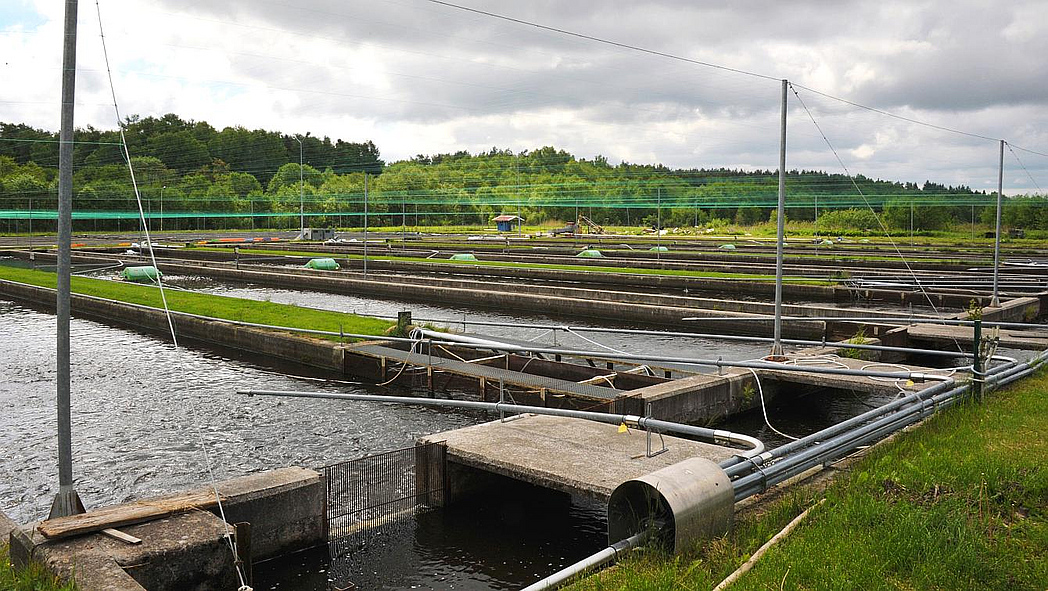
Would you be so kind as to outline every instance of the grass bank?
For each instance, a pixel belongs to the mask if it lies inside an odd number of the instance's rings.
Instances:
[[[869,254],[883,251],[884,244],[838,243],[828,246],[794,242],[787,245],[792,248],[804,248],[813,251],[809,253],[786,252],[785,257],[790,260],[804,259],[815,262],[836,261],[900,261],[898,254]],[[753,246],[768,247],[775,247],[774,241],[766,241],[758,245],[728,241],[736,245],[736,250],[725,250],[715,246],[711,246],[709,240],[673,237],[672,241],[682,243],[678,245],[668,245],[671,252],[678,252],[681,247],[703,251],[705,257],[715,260],[722,257],[734,257],[741,256],[774,258],[774,253],[750,250]],[[535,246],[525,243],[506,245],[492,241],[488,242],[468,243],[470,250],[479,254],[485,252],[532,253]],[[992,264],[992,255],[982,261],[970,261],[944,256],[940,258],[921,258],[919,262],[945,264]],[[461,248],[467,244],[460,242],[426,242],[417,244],[419,248],[439,248],[450,249]],[[617,255],[639,252],[651,255],[650,251],[636,249],[631,250],[607,246],[596,245],[604,254]],[[652,242],[636,242],[646,247]],[[405,246],[413,246],[411,242],[400,243]],[[562,246],[572,246],[566,242]],[[676,262],[673,258],[667,262]]]
[[[359,334],[380,335],[395,323],[374,318],[276,303],[190,292],[171,289],[164,289],[170,310],[232,320],[297,328],[303,328]],[[158,308],[163,307],[159,289],[151,286],[74,276],[70,279],[72,293],[92,296]],[[58,276],[54,273],[0,265],[0,278],[44,287],[55,288]]]
[[[1043,372],[991,395],[981,406],[969,402],[930,419],[923,425],[875,449],[823,493],[826,499],[791,535],[772,549],[730,589],[1026,589],[1043,591],[1048,585],[1048,404],[1044,403],[1048,374]],[[771,503],[741,514],[734,533],[674,558],[655,552],[634,555],[617,567],[574,584],[572,591],[603,589],[711,589],[789,521],[818,499],[811,491],[794,491]]]
[[[579,265],[493,261],[461,261],[438,258],[407,257],[383,255],[373,256],[369,254],[368,261],[394,261],[415,262],[464,266],[481,266],[507,268],[563,270],[576,272],[676,276],[707,278],[743,279],[758,281],[775,281],[775,275],[655,269],[628,267],[610,267],[591,265]],[[333,257],[337,259],[358,260],[364,259],[362,255],[335,254],[305,251],[240,248],[239,253],[270,256]],[[833,285],[832,281],[814,280],[797,277],[784,276],[784,282],[820,285]],[[228,247],[192,247],[198,250],[232,253]]]
[[[0,544],[0,589],[7,591],[76,591],[77,587],[72,582],[64,583],[46,571],[41,565],[34,563],[25,569],[16,569],[10,564],[9,555],[9,545],[5,542]]]

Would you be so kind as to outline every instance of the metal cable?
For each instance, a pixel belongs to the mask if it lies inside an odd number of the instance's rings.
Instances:
[[[1011,144],[1007,142],[1004,144],[1008,147],[1009,151],[1022,168],[1038,190],[1038,192],[1043,193],[1043,191],[1040,187],[1037,182],[1024,164],[1019,158],[1012,148]]]
[[[790,84],[796,97],[844,171],[851,183],[874,216],[889,242],[927,300],[936,316],[942,318],[941,314],[927,291],[918,279],[916,274],[894,240],[892,238],[880,215],[875,211],[854,179],[845,163],[794,87]],[[955,337],[953,342],[959,351],[964,351]]]
[[[119,109],[107,49],[99,0],[95,0],[102,50],[121,142],[122,149],[128,168],[143,229],[153,266],[157,271],[156,281],[176,353],[179,347],[173,321],[157,265],[152,243],[133,166],[127,145],[124,128]],[[246,578],[239,557],[239,553],[235,536],[231,534],[225,514],[221,496],[218,491],[211,460],[201,430],[195,429],[205,460],[206,468],[225,532],[224,537],[232,554],[234,565],[240,585],[239,591],[252,591],[246,583]],[[182,371],[183,388],[188,391],[188,371]]]

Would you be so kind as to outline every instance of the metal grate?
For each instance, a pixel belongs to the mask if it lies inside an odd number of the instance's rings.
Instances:
[[[443,506],[446,488],[446,445],[442,442],[422,444],[323,467],[327,485],[327,515],[332,556],[340,556],[359,548],[375,538],[386,534],[406,519],[430,509]]]
[[[352,346],[351,350],[355,353],[404,362],[417,367],[432,367],[436,370],[474,378],[483,377],[492,382],[502,381],[506,384],[536,390],[544,390],[597,400],[611,401],[621,395],[622,391],[615,388],[586,384],[535,374],[517,372],[491,366],[463,362],[425,353],[412,353],[378,345],[365,344]]]

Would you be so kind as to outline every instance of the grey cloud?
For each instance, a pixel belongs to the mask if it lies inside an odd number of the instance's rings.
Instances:
[[[776,166],[778,82],[651,56],[452,9],[421,0],[379,0],[366,2],[234,0],[187,5],[179,0],[156,0],[168,10],[230,23],[230,31],[279,44],[244,47],[244,53],[269,52],[273,57],[227,54],[240,78],[269,89],[290,91],[291,99],[276,102],[273,127],[285,119],[306,118],[321,133],[336,136],[344,130],[324,127],[349,116],[393,126],[443,126],[451,130],[452,145],[413,145],[402,152],[379,145],[392,159],[417,153],[552,144],[590,156],[599,152],[614,160],[642,153],[672,166]],[[1044,151],[1047,147],[1048,31],[1034,16],[1043,2],[987,3],[973,0],[745,2],[593,0],[512,2],[489,0],[459,0],[470,6],[704,61],[790,79],[858,102],[994,137],[1003,136]],[[984,141],[932,131],[801,93],[854,172],[901,180],[981,183],[993,175],[992,145],[984,157]],[[835,158],[795,104],[791,112],[790,167],[837,169]],[[377,88],[354,81],[373,64],[353,62],[354,50],[370,47],[389,86]],[[1048,179],[1048,159],[1030,156],[1027,165],[1036,178]],[[569,113],[570,122],[543,128],[544,113]],[[867,159],[850,154],[864,144],[874,150]],[[871,71],[869,79],[849,79],[849,71]],[[314,47],[325,41],[321,54],[286,49]],[[877,133],[899,138],[878,144]],[[208,119],[207,113],[191,113],[196,119]]]
[[[687,1],[635,2],[473,2],[476,7],[699,59],[802,80],[807,68],[826,67],[841,81],[855,63],[866,63],[879,74],[872,80],[859,84],[849,98],[889,107],[976,109],[997,104],[1042,103],[1048,96],[1047,36],[1037,35],[1022,44],[1009,43],[1002,31],[1018,17],[1008,8],[973,2],[874,3],[864,2],[761,2],[715,6]],[[392,68],[407,76],[424,72],[444,81],[402,79],[396,89],[402,99],[431,104],[436,95],[471,110],[503,112],[509,107],[492,91],[469,89],[470,81],[504,88],[504,94],[538,95],[561,107],[587,103],[594,91],[606,90],[600,80],[624,81],[676,68],[689,68],[689,79],[717,78],[720,73],[473,14],[417,0],[358,3],[319,0],[291,4],[272,2],[212,3],[199,7],[225,19],[235,14],[239,23],[257,20],[297,34],[343,40],[347,47],[370,43],[379,45]],[[651,90],[696,106],[706,104],[702,96],[668,84],[664,90],[656,78]],[[427,118],[434,116],[421,104],[397,111],[401,116]],[[810,52],[810,60],[790,61],[782,52]],[[620,101],[635,101],[628,87],[620,89]],[[871,45],[885,46],[884,54],[869,50]],[[744,95],[721,98],[745,103]]]

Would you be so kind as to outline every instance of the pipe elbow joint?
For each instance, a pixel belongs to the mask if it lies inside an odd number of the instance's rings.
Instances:
[[[920,382],[933,381],[947,383],[951,383],[954,381],[953,377],[922,372],[914,372],[910,374],[910,379],[915,382]]]

